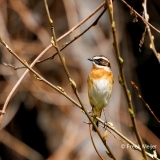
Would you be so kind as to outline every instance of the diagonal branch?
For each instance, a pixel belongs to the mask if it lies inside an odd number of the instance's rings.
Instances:
[[[51,28],[52,36],[52,40],[51,42],[52,44],[56,49],[62,64],[65,72],[70,83],[74,93],[75,93],[76,96],[82,108],[82,109],[85,113],[95,128],[95,129],[97,132],[97,133],[102,141],[104,145],[107,149],[109,151],[109,155],[115,160],[116,160],[115,156],[114,155],[107,144],[104,140],[99,130],[98,129],[98,128],[89,114],[88,111],[87,111],[82,103],[77,90],[76,83],[72,80],[69,72],[67,66],[66,67],[64,56],[63,58],[59,48],[57,41],[56,36],[54,29],[54,24],[52,19],[51,18],[47,3],[47,0],[44,0],[44,3],[48,18]]]
[[[142,152],[141,148],[138,146],[137,147],[135,143],[134,143],[122,134],[112,126],[108,123],[104,122],[103,120],[98,117],[96,117],[97,120],[105,126],[111,130],[124,140],[127,142],[129,143],[127,144],[130,144],[132,146],[136,146],[136,148],[135,149],[140,152]],[[154,155],[149,153],[146,151],[147,156],[153,159],[154,159]]]
[[[2,111],[0,111],[1,115],[0,113],[0,125],[1,123],[3,118],[3,114],[4,115],[9,102],[14,93],[22,81],[29,71],[28,68],[23,74],[16,84],[7,97],[7,98],[3,106],[3,107]],[[57,39],[57,43],[58,42],[64,38],[71,33],[85,22],[91,17],[100,9],[104,6],[105,2],[103,2],[100,6],[95,9],[88,17],[83,20],[78,24],[75,26],[70,30],[63,35]],[[30,66],[31,68],[36,64],[43,62],[47,60],[52,59],[58,54],[56,53],[53,55],[43,60],[39,61],[38,61],[48,50],[52,48],[52,44],[50,44],[46,49],[42,51],[38,57],[32,62]],[[105,11],[103,10],[102,12],[94,22],[85,30],[79,35],[74,38],[74,39],[62,46],[61,50],[59,51],[61,51],[66,48],[66,47],[77,39],[90,29],[90,28],[98,23],[98,21],[101,17]],[[26,68],[25,66],[19,67],[11,66],[13,65],[9,64],[4,63],[2,64],[8,67],[10,67],[16,70],[22,68]]]
[[[16,53],[12,51],[9,47],[1,38],[0,36],[0,41],[12,55],[18,59],[26,68],[28,68],[21,78],[19,82],[19,83],[16,84],[15,88],[17,87],[23,78],[24,78],[28,71],[30,71],[35,75],[38,80],[42,81],[57,91],[63,95],[73,103],[80,108],[82,107],[75,101],[64,92],[64,90],[62,90],[59,88],[55,86],[48,81],[39,74],[33,69],[30,67],[33,67],[34,63],[32,63],[32,66],[29,66],[27,62],[21,59]],[[9,99],[8,98],[0,114],[0,124],[1,124],[3,117],[4,113],[6,112],[7,104],[9,103]],[[10,93],[11,96],[14,93]],[[34,62],[36,62],[35,60]],[[12,91],[14,91],[13,89]]]
[[[61,49],[59,50],[61,51],[63,50],[76,40],[82,36],[84,34],[90,29],[95,26],[98,22],[99,20],[105,12],[106,10],[106,8],[104,8],[104,9],[92,24],[83,31],[83,32],[76,36],[71,40],[70,41],[63,44]],[[58,53],[56,51],[56,53],[42,60],[37,60],[36,64],[38,64],[54,58]],[[3,63],[4,66],[10,67],[16,70],[18,69],[25,68],[24,66],[20,67],[17,67],[13,66],[10,64]],[[57,39],[57,43],[58,42],[63,38],[64,38],[64,35],[61,36],[61,37]],[[51,48],[53,46],[51,45],[47,46]],[[72,29],[70,31],[74,29],[72,27]],[[67,33],[69,33],[68,31]]]
[[[146,20],[137,12],[124,0],[121,0],[124,4],[136,14],[144,23],[148,25],[154,30],[159,33],[160,33],[160,30],[159,30],[156,28]]]
[[[151,113],[158,123],[160,123],[160,120],[158,118],[151,109],[150,107],[143,98],[140,93],[139,90],[138,86],[132,81],[131,82],[132,86],[134,87],[137,92],[138,99],[139,97],[140,99],[148,109]]]
[[[71,44],[73,42],[79,38],[90,29],[95,26],[98,22],[99,20],[105,12],[106,10],[106,8],[104,8],[104,9],[92,24],[83,31],[83,32],[76,36],[71,40],[70,41],[63,44],[61,49],[59,50],[61,51]],[[59,53],[56,52],[55,54],[50,56],[43,60],[38,61],[37,63],[40,63],[50,59],[52,59]],[[62,39],[57,39],[57,41],[61,40]],[[72,30],[71,28],[70,32]]]
[[[84,111],[81,105],[75,101],[70,97],[68,96],[66,92],[63,91],[65,90],[60,89],[60,88],[53,85],[49,82],[46,80],[30,67],[34,67],[33,66],[36,61],[36,59],[30,66],[27,64],[16,55],[16,53],[14,53],[4,41],[0,38],[0,42],[6,47],[9,52],[19,60],[20,60],[21,63],[27,68],[28,68],[22,76],[22,79],[24,78],[23,75],[24,76],[30,71],[34,74],[36,75],[37,79],[41,80],[42,81],[57,91],[64,96],[76,106],[80,109],[81,109],[82,113],[84,113]],[[98,117],[96,117],[97,120],[105,126],[106,126],[118,135],[127,142],[131,145],[136,145],[128,139],[114,128],[114,127],[109,124],[105,122],[101,119]],[[0,124],[3,117],[3,115],[5,112],[4,105],[2,111],[0,111]],[[152,155],[147,152],[146,151],[147,156],[148,156],[154,159]],[[89,118],[93,125],[93,122],[90,116],[89,117]],[[141,149],[139,148],[136,149],[141,152]],[[85,114],[87,112],[88,114],[88,111],[85,110]],[[49,47],[47,48],[46,49],[46,50],[50,48]],[[44,54],[42,53],[38,56],[41,56],[41,54]],[[40,57],[37,57],[37,58],[38,59]],[[46,52],[45,49],[44,52]]]

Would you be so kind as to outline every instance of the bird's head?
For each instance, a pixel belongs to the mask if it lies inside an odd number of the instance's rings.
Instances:
[[[111,66],[109,60],[106,56],[102,55],[99,55],[95,56],[92,58],[90,58],[87,60],[92,61],[93,65],[93,67],[98,68],[103,68],[109,70],[111,70]]]

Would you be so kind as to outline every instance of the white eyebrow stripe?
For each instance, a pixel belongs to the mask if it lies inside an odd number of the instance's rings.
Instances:
[[[109,62],[108,58],[104,57],[97,57],[99,56],[92,58],[94,59],[101,59],[99,58],[106,60],[108,62]]]

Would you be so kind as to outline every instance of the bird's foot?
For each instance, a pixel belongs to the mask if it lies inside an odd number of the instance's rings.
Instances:
[[[88,112],[92,118],[93,116],[93,109]]]

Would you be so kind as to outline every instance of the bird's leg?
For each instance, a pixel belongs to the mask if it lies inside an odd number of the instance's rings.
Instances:
[[[107,118],[105,117],[107,117],[105,112],[105,108],[104,107],[103,111],[105,119],[105,123],[108,123]],[[107,130],[107,126],[105,125],[104,124],[104,129]]]
[[[90,111],[88,112],[93,118],[93,106],[92,106]]]

